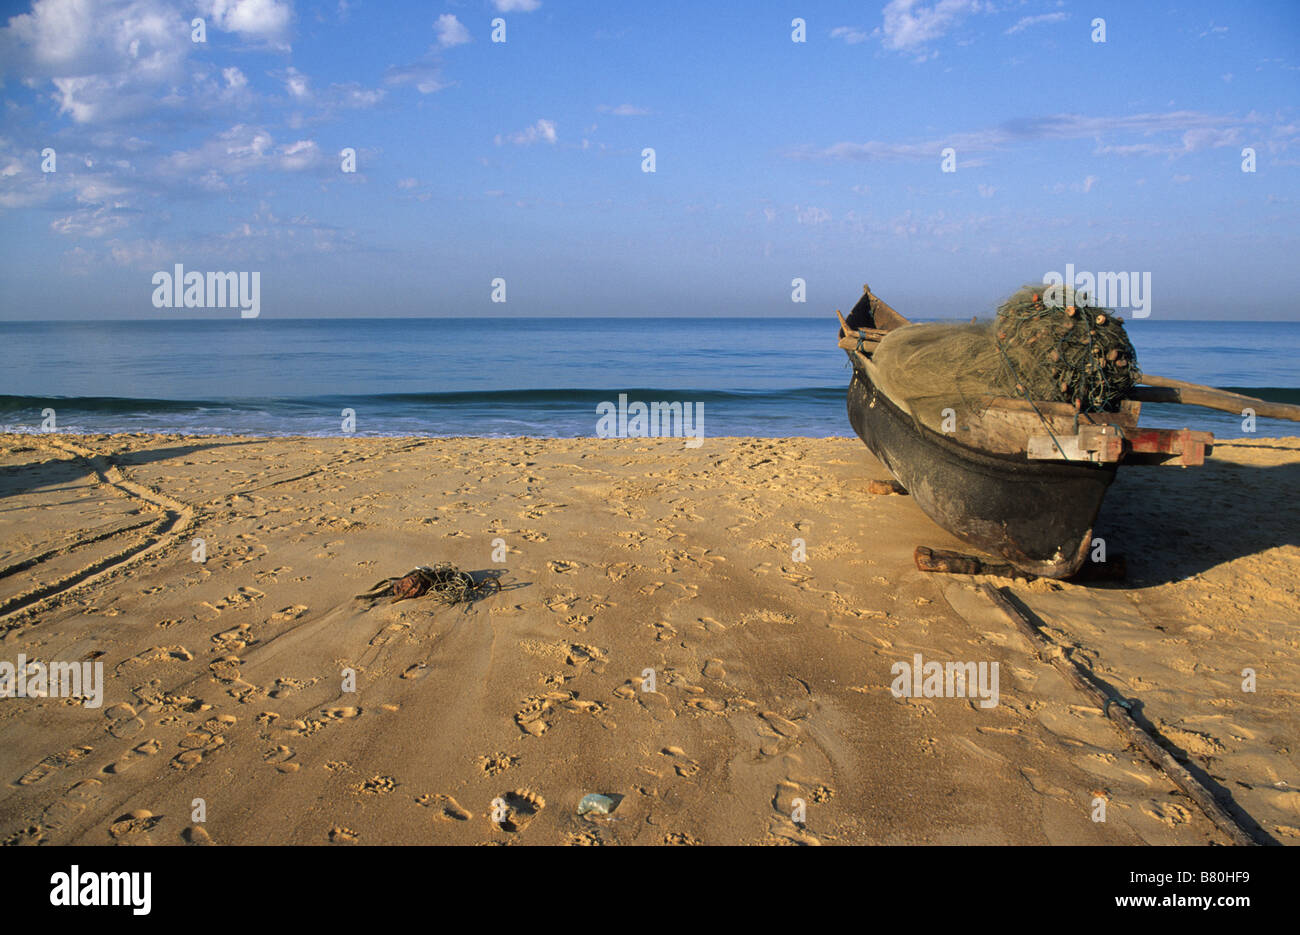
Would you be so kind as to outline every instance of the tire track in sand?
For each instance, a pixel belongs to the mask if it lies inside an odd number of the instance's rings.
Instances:
[[[0,634],[15,629],[35,614],[62,603],[74,589],[108,578],[171,545],[188,533],[196,520],[194,507],[129,480],[109,456],[95,454],[70,442],[55,438],[41,440],[87,463],[101,485],[111,487],[129,499],[140,502],[164,514],[146,529],[144,538],[56,580],[38,585],[0,602]]]

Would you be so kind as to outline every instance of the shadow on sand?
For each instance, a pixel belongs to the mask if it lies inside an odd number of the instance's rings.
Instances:
[[[1258,466],[1209,459],[1204,466],[1187,468],[1130,466],[1121,469],[1104,502],[1094,533],[1105,539],[1108,553],[1125,555],[1128,566],[1128,581],[1099,586],[1116,588],[1157,585],[1186,579],[1222,564],[1272,548],[1300,543],[1300,463]],[[1251,446],[1253,449],[1300,452],[1300,445]]]
[[[16,496],[36,490],[52,493],[71,489],[91,472],[92,466],[88,460],[70,455],[63,457],[45,457],[25,463],[0,466],[0,499]],[[174,458],[181,458],[208,449],[260,443],[261,440],[240,440],[143,449],[100,456],[104,461],[127,469]],[[32,452],[44,455],[49,448],[39,448],[21,442],[0,449],[0,456]]]

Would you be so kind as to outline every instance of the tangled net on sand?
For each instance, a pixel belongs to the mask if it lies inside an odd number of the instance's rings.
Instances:
[[[459,570],[450,563],[445,562],[430,566],[419,566],[404,576],[387,578],[379,582],[366,592],[354,597],[364,600],[374,600],[392,596],[392,602],[431,594],[442,603],[453,605],[460,603],[469,603],[500,590],[500,584],[496,577],[490,575],[477,582],[471,574]]]
[[[1063,285],[1029,284],[1019,290],[999,308],[994,326],[997,346],[1007,368],[1006,379],[1014,383],[1017,395],[1036,400],[1071,403],[1080,412],[1115,411],[1140,377],[1135,352],[1121,320],[1108,310],[1088,304],[1087,297]]]

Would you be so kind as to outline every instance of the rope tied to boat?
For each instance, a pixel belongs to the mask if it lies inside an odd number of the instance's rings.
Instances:
[[[1064,460],[1069,461],[1075,460],[1069,457],[1054,433],[1049,423],[1038,408],[1020,377],[1015,366],[1006,352],[999,337],[995,335],[994,342],[1006,364],[1016,379],[1016,388],[1022,393]],[[1075,417],[1075,426],[1077,432],[1078,413]]]

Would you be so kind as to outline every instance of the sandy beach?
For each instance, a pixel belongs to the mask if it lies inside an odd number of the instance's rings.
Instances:
[[[103,705],[55,697],[0,698],[0,839],[9,844],[1223,844],[1226,837],[1033,649],[968,576],[921,574],[912,563],[916,545],[971,551],[928,520],[907,496],[867,494],[866,481],[888,476],[857,439],[710,438],[694,450],[673,439],[265,438],[35,435],[0,436],[0,659],[102,662]],[[1096,530],[1129,565],[1127,581],[1091,584],[991,579],[1012,588],[1099,677],[1141,705],[1164,739],[1281,844],[1300,844],[1300,437],[1220,443],[1203,469],[1121,469]],[[465,609],[427,599],[368,604],[353,598],[381,579],[444,560],[474,573],[499,572],[503,589]],[[893,665],[916,658],[998,664],[998,699],[895,696]],[[610,795],[613,813],[577,815],[586,793]]]

